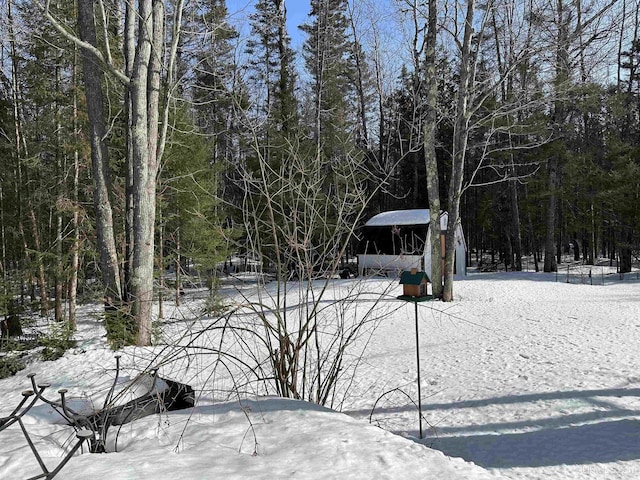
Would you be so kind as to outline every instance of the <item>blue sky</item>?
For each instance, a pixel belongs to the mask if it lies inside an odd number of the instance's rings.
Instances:
[[[285,4],[287,9],[287,20],[288,32],[292,39],[292,44],[293,48],[297,48],[303,39],[302,34],[297,27],[306,22],[308,14],[310,10],[310,4],[308,0],[285,0]],[[227,0],[226,2],[228,11],[232,19],[232,22],[242,24],[246,18],[253,10],[253,6],[256,0]]]

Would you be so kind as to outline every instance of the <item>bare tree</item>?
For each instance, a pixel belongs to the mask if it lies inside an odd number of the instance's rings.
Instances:
[[[435,260],[442,258],[441,229],[440,213],[441,215],[440,186],[436,150],[437,111],[438,89],[438,81],[436,72],[437,22],[437,0],[428,0],[428,19],[425,43],[425,58],[424,62],[426,98],[425,111],[425,117],[423,121],[423,133],[424,151],[427,179],[427,187],[429,199],[430,219],[429,227],[431,242],[430,246],[432,259],[430,276],[432,284],[432,294],[439,299],[443,294],[442,276],[443,272],[443,262]]]
[[[457,101],[454,126],[451,173],[448,197],[448,223],[445,238],[445,261],[443,301],[453,301],[453,284],[455,253],[455,234],[460,222],[460,203],[463,190],[464,169],[467,151],[472,111],[470,103],[471,92],[474,85],[478,55],[474,55],[472,40],[474,29],[475,0],[468,0],[463,29],[463,36],[460,51],[459,78],[456,96]]]
[[[53,14],[47,2],[42,6],[45,16],[62,35],[76,44],[104,69],[124,84],[130,95],[130,110],[128,130],[131,146],[127,160],[131,168],[131,197],[133,204],[131,287],[131,313],[136,323],[136,344],[147,345],[151,343],[151,312],[153,296],[154,242],[156,203],[156,178],[166,139],[171,94],[174,87],[174,72],[182,21],[183,1],[179,0],[173,4],[169,51],[165,53],[165,6],[162,0],[142,0],[136,4],[125,2],[126,22],[124,45],[133,56],[128,59],[125,71],[113,60],[112,49],[109,40],[107,17],[103,0],[81,0],[78,8],[87,8],[86,14],[98,20],[103,33],[103,44],[99,46],[77,36]],[[99,7],[100,15],[92,15],[94,3]],[[134,19],[138,20],[137,30],[133,28]]]

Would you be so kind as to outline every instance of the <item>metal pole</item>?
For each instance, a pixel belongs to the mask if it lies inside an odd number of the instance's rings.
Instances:
[[[419,342],[418,317],[418,304],[414,300],[415,312],[415,317],[416,339],[416,347],[417,369],[418,398],[419,421],[419,425],[420,439],[424,438],[423,437],[422,417],[421,398],[421,382],[420,365]]]

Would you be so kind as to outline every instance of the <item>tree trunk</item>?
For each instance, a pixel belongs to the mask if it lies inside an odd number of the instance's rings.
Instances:
[[[75,331],[77,326],[76,313],[78,281],[79,265],[80,236],[79,213],[79,176],[80,170],[78,145],[78,107],[77,88],[74,88],[73,101],[73,135],[75,147],[73,152],[74,164],[73,189],[72,195],[74,205],[72,217],[73,237],[73,241],[71,249],[71,268],[68,286],[68,322],[71,330]],[[73,72],[72,74],[74,87],[78,86],[77,71],[77,52],[74,56]]]
[[[596,230],[595,211],[594,206],[592,200],[590,207],[590,227],[590,243],[588,253],[587,263],[590,265],[595,265],[595,260],[597,257]]]
[[[158,170],[157,158],[160,78],[160,61],[163,43],[163,3],[159,0],[144,0],[139,3],[140,23],[136,55],[131,79],[132,123],[131,132],[133,160],[133,189],[134,211],[133,239],[134,245],[133,265],[131,274],[132,312],[136,322],[136,345],[151,345],[151,319],[153,296],[154,250],[154,233],[156,209],[156,178]]]
[[[49,300],[48,289],[43,257],[37,255],[36,261],[37,267],[37,280],[40,293],[40,314],[45,317],[49,309]],[[28,201],[29,211],[29,217],[31,224],[31,233],[33,237],[33,240],[36,253],[41,252],[41,246],[40,235],[35,210],[31,204],[30,200]]]
[[[58,323],[64,320],[63,307],[63,277],[64,273],[63,256],[63,249],[62,244],[63,238],[62,231],[63,225],[61,212],[56,214],[56,263],[55,286],[55,306],[54,311],[55,319]]]
[[[443,293],[442,276],[442,262],[441,227],[440,214],[441,210],[439,181],[436,151],[437,107],[438,86],[436,75],[437,11],[437,0],[429,0],[428,27],[425,48],[425,68],[426,96],[425,115],[423,127],[424,157],[425,162],[430,214],[430,222],[429,227],[431,243],[429,247],[431,251],[431,266],[430,279],[432,283],[432,292],[434,297],[441,298]]]
[[[162,217],[162,209],[159,209],[158,214],[160,221],[159,230],[158,247],[159,251],[158,260],[158,270],[159,274],[158,279],[159,286],[158,289],[158,318],[163,320],[164,316],[163,308],[164,290],[164,229]]]
[[[82,49],[84,83],[90,132],[89,137],[91,148],[92,170],[94,185],[93,198],[96,215],[96,232],[100,263],[105,292],[105,308],[111,308],[120,305],[122,300],[118,260],[114,234],[112,209],[109,196],[110,188],[108,153],[105,141],[106,131],[104,120],[103,94],[101,84],[101,71],[96,59],[90,53]],[[78,22],[80,38],[94,47],[97,43],[94,21],[93,0],[78,0]]]
[[[548,172],[549,197],[548,197],[546,217],[546,231],[544,255],[544,272],[553,272],[557,271],[555,238],[556,238],[556,214],[558,199],[559,178],[558,167],[558,156],[553,154],[553,158],[549,159]]]
[[[452,167],[448,200],[448,222],[445,240],[445,264],[443,300],[448,302],[454,299],[453,285],[455,262],[455,235],[460,222],[460,204],[462,192],[464,169],[469,131],[469,122],[470,118],[469,105],[470,88],[474,77],[474,65],[472,49],[473,17],[474,19],[475,0],[468,0],[464,29],[457,100],[456,115],[454,130]],[[464,258],[457,261],[465,261]]]
[[[174,237],[176,237],[175,246],[176,250],[175,269],[176,280],[175,285],[175,300],[176,306],[180,306],[180,294],[182,289],[181,284],[182,280],[181,275],[182,271],[181,252],[180,229],[179,226]]]
[[[513,235],[514,261],[513,269],[516,271],[522,271],[522,238],[520,224],[520,216],[517,181],[513,180],[509,182],[510,188],[511,210]],[[515,171],[515,167],[512,163],[512,167]]]
[[[504,241],[503,260],[505,267],[505,272],[508,272],[510,267],[513,265],[513,240],[511,236],[511,233],[508,226],[504,233]]]
[[[2,283],[3,287],[2,294],[5,295],[7,294],[7,267],[8,269],[7,254],[6,232],[5,223],[5,211],[3,189],[2,184],[0,184],[0,231],[1,253],[2,257],[0,260],[0,269],[2,272]]]
[[[619,273],[627,273],[631,272],[632,262],[632,251],[628,246],[620,247],[619,257],[620,261],[619,262],[619,270],[618,268]]]
[[[64,272],[63,249],[63,224],[62,211],[56,209],[55,217],[56,221],[56,240],[55,247],[56,251],[55,282],[55,298],[54,315],[55,321],[60,322],[64,321],[63,306],[63,284]],[[57,200],[61,201],[65,193],[64,180],[64,171],[61,134],[62,128],[60,121],[60,108],[56,100],[56,175],[58,179],[57,194]],[[55,71],[56,83],[56,93],[59,98],[60,94],[60,68],[56,67]]]
[[[125,253],[123,261],[123,299],[128,304],[132,301],[131,294],[131,269],[133,264],[134,240],[133,232],[134,216],[133,185],[133,149],[131,133],[132,118],[131,90],[128,86],[125,90],[124,106],[126,127],[126,152],[125,199],[124,231],[125,239]],[[125,74],[131,79],[135,58],[135,38],[136,12],[131,2],[126,2],[125,11],[124,51],[125,61]]]
[[[632,271],[632,252],[633,232],[631,228],[625,228],[626,231],[623,231],[622,237],[624,241],[619,243],[619,256],[620,260],[619,267],[619,273],[628,273]]]

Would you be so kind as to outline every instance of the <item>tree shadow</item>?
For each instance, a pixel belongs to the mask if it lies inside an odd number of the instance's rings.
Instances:
[[[446,436],[436,438],[430,446],[452,457],[459,457],[486,468],[540,467],[547,466],[604,463],[640,459],[640,420],[624,419],[625,420],[609,421],[518,433]]]
[[[518,395],[511,395],[499,397],[483,399],[465,400],[447,403],[423,403],[422,408],[422,412],[438,410],[452,410],[466,408],[477,408],[495,405],[500,405],[546,401],[555,400],[566,400],[575,399],[590,400],[596,397],[640,397],[640,388],[618,388],[614,389],[586,390],[574,390],[554,392],[546,392]],[[412,404],[408,405],[393,406],[377,408],[374,413],[399,413],[416,410],[416,406]],[[358,410],[351,410],[342,412],[348,415],[356,416],[369,415],[371,410],[363,409]]]
[[[560,273],[552,272],[510,271],[508,272],[503,271],[495,272],[484,272],[472,271],[467,276],[460,278],[467,282],[480,282],[513,280],[530,282],[553,283],[557,283]]]
[[[517,395],[446,403],[422,404],[423,415],[430,411],[442,411],[524,403],[549,402],[556,400],[579,400],[594,407],[593,411],[509,422],[436,428],[436,436],[420,440],[417,431],[407,432],[418,441],[451,457],[458,457],[486,468],[542,467],[546,466],[603,463],[640,459],[640,410],[616,406],[605,398],[640,397],[640,388],[617,388],[619,389],[579,390]],[[416,411],[414,404],[376,409],[375,414],[380,415]],[[363,411],[345,412],[355,416],[370,413]]]

